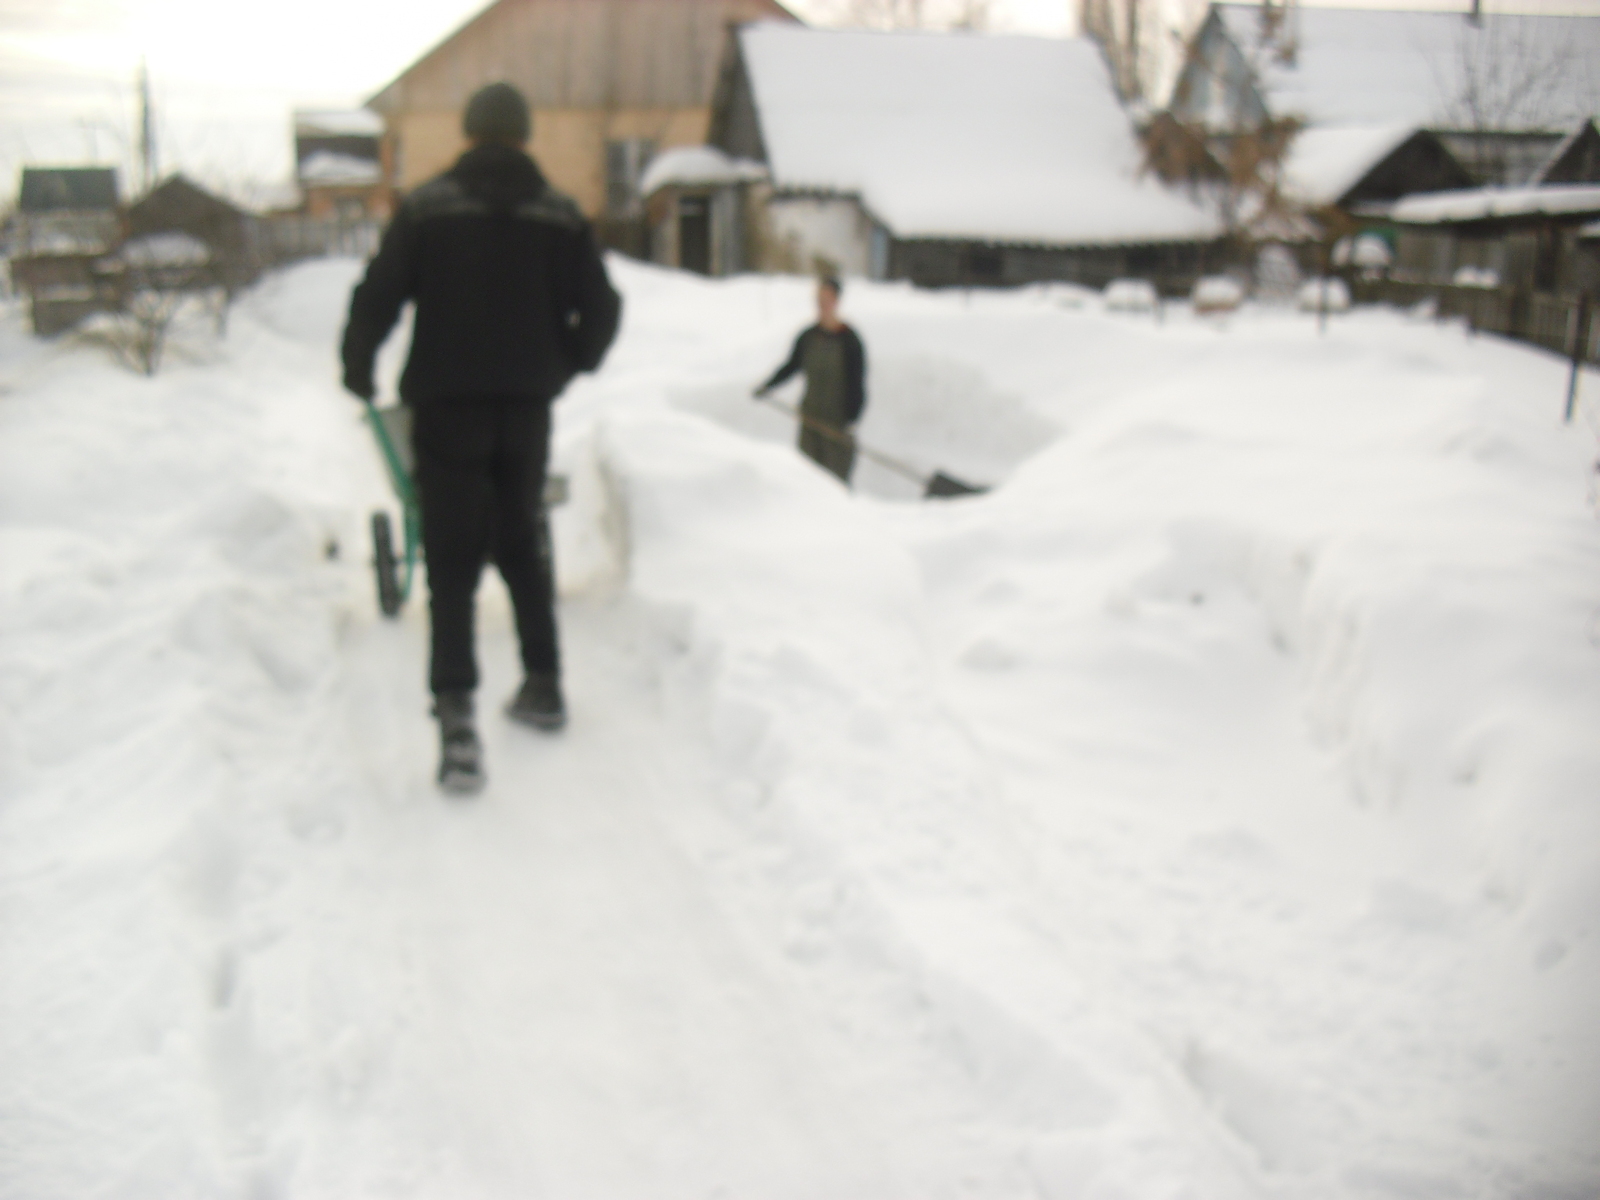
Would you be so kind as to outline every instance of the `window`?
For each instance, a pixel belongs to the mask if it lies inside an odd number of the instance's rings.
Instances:
[[[997,281],[1002,277],[1003,263],[1001,250],[996,247],[981,245],[971,245],[966,248],[962,258],[963,273],[971,279],[981,281]]]
[[[656,152],[656,143],[650,139],[619,139],[606,142],[606,215],[615,218],[634,217],[640,215],[642,198],[639,192],[639,184],[645,169]]]

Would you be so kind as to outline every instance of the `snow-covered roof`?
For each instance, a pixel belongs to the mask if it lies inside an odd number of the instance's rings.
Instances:
[[[742,28],[740,37],[774,184],[780,188],[854,194],[899,237],[1070,245],[1176,241],[1217,236],[1217,220],[1188,199],[1141,172],[1141,152],[1129,118],[1119,104],[1100,52],[1089,39],[822,30],[763,22]]]
[[[1392,217],[1397,222],[1413,224],[1437,224],[1522,216],[1600,213],[1600,185],[1585,184],[1511,188],[1486,188],[1421,194],[1404,198],[1393,208]]]
[[[1286,187],[1297,200],[1314,206],[1334,203],[1416,132],[1416,126],[1400,125],[1313,127],[1301,131],[1291,143],[1284,165]]]
[[[664,186],[701,186],[731,184],[765,179],[768,171],[761,164],[730,157],[715,147],[698,145],[668,149],[654,158],[640,180],[639,190],[642,195],[649,196]]]
[[[317,186],[363,186],[378,183],[381,177],[381,166],[377,161],[328,151],[319,151],[307,156],[297,169],[297,177],[302,185]]]
[[[378,114],[366,109],[347,110],[296,110],[293,115],[296,135],[305,136],[377,136],[383,133],[384,127],[382,119]]]
[[[1544,161],[1529,177],[1527,181],[1530,185],[1541,185],[1547,176],[1596,122],[1592,118],[1581,123],[1564,137],[1549,154]]]
[[[1417,12],[1296,6],[1290,9],[1288,35],[1297,47],[1292,64],[1283,62],[1263,40],[1260,4],[1219,4],[1214,7],[1231,39],[1254,65],[1269,107],[1275,115],[1297,115],[1313,123],[1372,126],[1390,124],[1462,129],[1483,128],[1503,131],[1564,129],[1600,110],[1600,18],[1490,13],[1475,27],[1459,12]],[[1475,120],[1467,97],[1476,90],[1481,116]]]

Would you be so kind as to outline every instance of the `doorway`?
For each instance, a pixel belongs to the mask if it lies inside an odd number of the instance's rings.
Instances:
[[[709,276],[711,269],[710,205],[708,196],[681,196],[678,202],[678,265],[683,269]]]

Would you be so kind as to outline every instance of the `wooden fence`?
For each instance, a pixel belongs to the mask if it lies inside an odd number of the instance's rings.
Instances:
[[[311,258],[336,255],[368,258],[376,252],[383,229],[382,222],[369,218],[346,220],[335,217],[316,218],[295,215],[270,217],[261,223],[259,256],[266,265],[279,265]]]
[[[1514,290],[1423,283],[1401,280],[1354,281],[1353,296],[1358,303],[1377,303],[1410,307],[1432,301],[1439,316],[1464,318],[1471,329],[1502,335],[1534,344],[1569,358],[1600,365],[1600,306],[1585,297],[1552,295]]]

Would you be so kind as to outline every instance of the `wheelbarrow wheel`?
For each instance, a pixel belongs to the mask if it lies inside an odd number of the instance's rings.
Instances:
[[[400,612],[403,599],[400,588],[391,522],[387,512],[380,511],[372,513],[371,526],[374,552],[373,561],[380,610],[385,616],[393,618]]]

